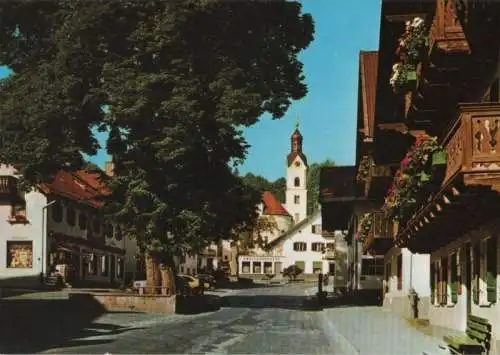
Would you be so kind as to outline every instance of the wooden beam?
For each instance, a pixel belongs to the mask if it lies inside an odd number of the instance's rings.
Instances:
[[[425,224],[426,223],[430,223],[430,220],[426,217],[424,217]]]
[[[399,23],[405,23],[408,21],[412,21],[415,17],[419,17],[425,20],[427,14],[425,13],[403,13],[401,14],[394,14],[386,15],[385,18],[386,18],[388,22]]]
[[[429,215],[431,218],[435,218],[436,217],[434,213],[431,211],[429,214]]]
[[[443,211],[442,210],[441,204],[440,206],[437,202],[435,206],[437,211],[439,212]]]
[[[451,202],[446,195],[443,195],[443,200],[445,204],[450,204]]]

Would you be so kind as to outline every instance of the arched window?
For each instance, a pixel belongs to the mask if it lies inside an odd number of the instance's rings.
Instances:
[[[69,226],[74,226],[76,222],[76,213],[74,208],[70,206],[70,207],[67,208],[66,213],[66,221]]]
[[[51,209],[51,214],[53,221],[58,223],[62,221],[63,215],[63,208],[60,202],[55,202]]]
[[[300,185],[300,179],[299,177],[295,177],[294,181],[294,185],[295,187],[299,187]]]

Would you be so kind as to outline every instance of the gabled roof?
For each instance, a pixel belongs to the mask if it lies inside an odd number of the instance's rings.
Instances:
[[[264,206],[263,213],[265,215],[274,215],[291,216],[283,206],[270,191],[265,191],[262,195],[262,202]]]
[[[102,197],[110,195],[111,191],[101,179],[100,173],[86,170],[79,170],[75,172],[61,171],[58,172],[51,183],[47,184],[43,184],[39,187],[44,193],[49,194],[49,193],[91,206],[95,208],[99,208],[103,206]]]
[[[285,239],[290,236],[294,234],[297,231],[306,226],[310,223],[316,218],[321,215],[321,210],[319,209],[301,221],[285,232],[269,243],[270,246],[276,244],[278,240],[279,241]]]

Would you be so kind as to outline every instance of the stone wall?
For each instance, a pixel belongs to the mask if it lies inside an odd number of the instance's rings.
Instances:
[[[102,294],[92,294],[93,298],[104,307],[107,311],[120,310],[125,310],[143,312],[169,314],[175,314],[176,296],[150,295],[140,295],[120,294],[104,293]]]

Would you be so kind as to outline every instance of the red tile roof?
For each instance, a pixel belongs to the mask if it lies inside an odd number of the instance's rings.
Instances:
[[[363,112],[363,126],[364,132],[367,137],[373,137],[374,132],[375,110],[376,91],[378,68],[378,51],[361,51],[360,56],[360,74],[361,96]]]
[[[110,194],[110,190],[100,178],[98,173],[84,170],[80,170],[72,173],[65,171],[61,171],[57,173],[53,181],[49,184],[43,184],[41,187],[42,191],[46,193],[51,193],[78,202],[83,203],[95,208],[100,208],[103,204],[101,198]]]
[[[263,215],[264,214],[271,215],[275,215],[290,216],[290,215],[283,206],[275,197],[271,192],[267,191],[265,191],[262,195],[262,201],[264,205]]]

